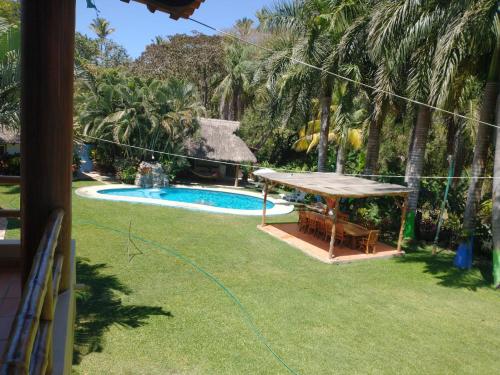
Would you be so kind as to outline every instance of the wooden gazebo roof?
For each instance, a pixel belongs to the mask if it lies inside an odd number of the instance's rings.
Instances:
[[[362,178],[331,173],[320,173],[316,172],[304,173],[290,173],[268,172],[259,173],[257,170],[254,174],[269,182],[288,186],[308,193],[332,197],[347,197],[356,198],[386,196],[407,196],[412,190],[400,185],[386,183],[382,183]]]
[[[176,20],[180,18],[189,18],[194,12],[194,11],[200,7],[201,3],[206,0],[134,0],[136,1],[145,4],[151,12],[160,11],[170,14],[170,17]],[[131,0],[121,0],[128,3]]]

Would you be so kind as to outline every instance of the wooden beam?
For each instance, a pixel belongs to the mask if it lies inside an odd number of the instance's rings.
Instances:
[[[335,197],[335,204],[332,210],[333,214],[333,221],[329,251],[329,259],[333,259],[334,258],[335,238],[336,233],[337,215],[339,207],[339,203],[340,199],[339,197]]]
[[[400,252],[401,251],[404,233],[404,229],[406,220],[408,203],[408,195],[404,196],[404,201],[402,206],[402,210],[401,223],[398,241],[397,247],[397,251]]]
[[[21,180],[20,176],[7,176],[1,175],[0,178],[0,185],[19,185],[21,184]]]
[[[21,216],[21,211],[19,210],[1,209],[0,210],[0,218],[20,218]]]
[[[266,180],[264,187],[264,194],[263,205],[262,222],[262,226],[265,226],[266,224],[266,217],[267,203],[268,187],[268,183]]]
[[[37,247],[50,214],[55,208],[62,208],[65,213],[57,252],[70,260],[71,244],[71,210],[73,110],[74,42],[75,32],[75,0],[46,0],[44,1],[22,1],[22,24],[21,75],[21,205],[22,215],[21,238],[23,257],[23,280],[27,279]],[[70,284],[70,262],[64,262],[62,273],[61,287],[64,291]]]

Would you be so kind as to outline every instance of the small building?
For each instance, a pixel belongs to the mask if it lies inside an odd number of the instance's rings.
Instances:
[[[0,155],[5,155],[3,154],[11,155],[20,154],[20,142],[21,144],[20,132],[17,130],[11,129],[1,126],[0,127]]]
[[[253,164],[258,161],[247,145],[236,133],[240,126],[240,122],[205,118],[198,118],[200,127],[196,134],[186,141],[185,145],[187,153],[190,157],[197,158],[192,161],[193,168],[192,172],[196,177],[209,180],[215,180],[234,179],[236,187],[241,174],[239,164]]]

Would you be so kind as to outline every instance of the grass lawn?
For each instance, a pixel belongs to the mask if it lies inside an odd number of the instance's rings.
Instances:
[[[307,257],[299,251],[256,229],[260,219],[193,212],[180,209],[85,199],[74,196],[74,237],[77,242],[78,282],[86,285],[79,297],[74,372],[80,374],[286,374],[287,370],[267,348],[249,323],[249,316],[273,350],[291,368],[300,374],[371,373],[498,374],[498,355],[500,336],[500,294],[491,289],[479,269],[464,273],[451,268],[452,255],[443,253],[433,258],[425,248],[408,253],[404,258],[337,265],[326,265]],[[134,257],[129,264],[126,247],[129,220],[138,250],[132,246]],[[11,205],[17,201],[17,193],[1,187],[0,204]],[[18,236],[18,230],[14,224],[8,235]],[[285,221],[294,217],[275,217],[271,221]],[[90,183],[77,182],[75,188]],[[243,308],[231,296],[236,296]]]

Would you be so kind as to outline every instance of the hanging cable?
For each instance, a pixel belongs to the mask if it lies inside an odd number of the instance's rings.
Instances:
[[[303,61],[291,56],[286,56],[284,57],[295,63],[300,64],[327,74],[351,83],[359,85],[363,87],[368,88],[376,92],[380,92],[393,97],[415,104],[422,106],[451,115],[467,120],[472,121],[495,128],[500,128],[500,126],[453,112],[436,106],[400,95],[390,91],[382,89],[355,79],[350,78],[337,73],[332,72],[325,69]],[[189,20],[204,27],[238,41],[270,53],[276,53],[277,51],[260,45],[256,43],[241,38],[231,33],[216,28],[194,18],[190,17]]]
[[[247,164],[204,158],[196,157],[173,153],[162,151],[126,144],[97,137],[85,135],[83,137],[128,148],[135,149],[154,154],[165,155],[187,159],[200,161],[213,162],[227,165],[238,166],[248,168],[255,168],[260,166],[258,164]],[[417,177],[421,179],[448,179],[448,176],[436,176],[388,175],[366,174],[343,174],[344,176],[361,177],[388,178],[415,178]],[[464,180],[474,179],[488,180],[499,179],[500,177],[486,176],[479,176],[475,177],[471,176],[456,176],[451,179]],[[291,173],[309,173],[312,171],[304,171],[281,168],[269,167],[272,170]],[[85,140],[77,137],[77,140],[81,142],[85,142]],[[261,168],[268,168],[264,166]]]

